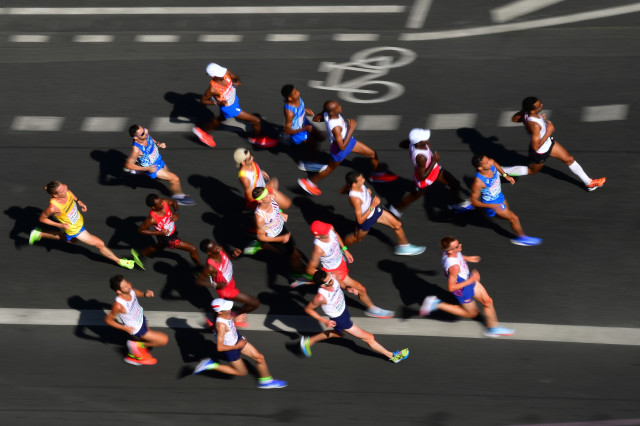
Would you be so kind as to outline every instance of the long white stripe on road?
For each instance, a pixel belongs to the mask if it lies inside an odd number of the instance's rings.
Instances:
[[[462,128],[472,128],[476,126],[477,114],[473,113],[458,113],[456,114],[431,114],[427,121],[427,128],[434,130],[452,130]]]
[[[538,0],[534,1],[528,0],[517,0],[500,7],[490,10],[491,17],[493,22],[503,23],[536,11],[564,1],[565,0]]]
[[[504,339],[515,340],[640,346],[640,329],[612,327],[575,326],[540,324],[523,324],[511,323],[506,325],[516,329],[516,334]],[[426,319],[379,319],[358,317],[354,320],[360,327],[375,334],[438,337],[471,338],[484,338],[482,326],[474,321],[462,320],[456,323],[442,322]],[[107,326],[104,322],[105,311],[96,310],[40,309],[0,308],[0,325],[75,326]],[[281,331],[307,333],[320,331],[319,324],[313,319],[307,316],[249,314],[250,331]],[[151,328],[203,328],[204,315],[197,312],[144,311]]]
[[[589,20],[598,19],[633,13],[640,12],[640,2],[628,5],[597,10],[550,18],[541,19],[518,23],[479,27],[456,30],[450,30],[434,32],[410,33],[404,33],[399,35],[399,40],[404,41],[416,41],[437,40],[468,37],[495,34],[533,29],[575,23]]]
[[[204,34],[198,36],[197,41],[200,42],[241,42],[243,38],[243,35],[231,34]]]
[[[16,116],[13,120],[10,126],[10,130],[23,131],[61,131],[65,118],[64,117],[42,116]]]
[[[628,105],[620,104],[614,105],[584,107],[581,119],[585,122],[595,122],[608,121],[625,120],[627,117],[628,109]]]
[[[51,39],[49,35],[27,34],[20,34],[16,35],[12,35],[8,38],[10,42],[26,43],[40,43],[47,42]]]
[[[267,14],[339,14],[352,13],[356,14],[371,13],[401,13],[405,12],[405,6],[393,5],[372,5],[368,6],[356,5],[344,5],[338,4],[323,6],[270,6],[236,7],[83,7],[71,8],[67,7],[35,8],[0,8],[0,14],[11,15],[184,15],[188,14],[197,15],[244,15]]]

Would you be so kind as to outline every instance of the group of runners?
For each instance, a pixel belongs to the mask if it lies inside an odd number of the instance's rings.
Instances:
[[[414,171],[412,190],[396,204],[383,209],[380,198],[367,186],[365,176],[356,170],[347,172],[342,193],[347,194],[355,215],[356,228],[352,234],[341,237],[330,223],[314,220],[309,229],[313,237],[313,249],[307,263],[286,225],[291,199],[280,190],[278,181],[257,164],[250,149],[237,148],[233,156],[245,199],[245,209],[254,217],[246,231],[255,238],[244,250],[235,247],[228,253],[215,241],[206,238],[198,245],[208,259],[202,263],[196,246],[180,239],[176,227],[180,206],[194,206],[195,200],[183,192],[179,177],[168,169],[159,151],[167,145],[156,141],[143,126],[134,123],[129,129],[133,148],[124,165],[125,171],[167,181],[172,195],[169,199],[151,193],[145,200],[150,212],[138,229],[139,234],[156,236],[157,242],[139,249],[131,248],[132,259],[119,258],[98,238],[85,229],[82,213],[88,207],[60,181],[51,181],[44,188],[51,198],[38,220],[54,230],[33,229],[29,236],[29,245],[44,238],[72,242],[79,241],[97,248],[102,255],[124,268],[144,267],[143,260],[160,250],[171,248],[187,251],[198,269],[196,284],[214,288],[218,296],[211,304],[216,317],[207,323],[216,334],[216,348],[226,365],[207,357],[195,367],[194,374],[209,370],[232,375],[245,375],[249,372],[240,357],[244,355],[256,361],[259,388],[278,388],[287,386],[287,382],[272,378],[262,354],[236,330],[248,326],[247,314],[260,307],[259,299],[236,288],[231,258],[266,250],[287,259],[291,288],[307,285],[317,285],[317,292],[304,311],[328,329],[313,336],[300,336],[300,352],[310,358],[312,345],[323,340],[348,334],[361,339],[373,349],[395,363],[408,358],[409,348],[390,351],[377,342],[374,336],[353,323],[345,303],[345,292],[354,294],[365,307],[365,315],[378,318],[393,318],[394,312],[376,306],[364,285],[350,276],[347,264],[355,260],[348,247],[363,240],[376,222],[392,228],[397,240],[393,254],[416,256],[427,248],[409,243],[400,220],[409,205],[420,198],[431,185],[438,182],[449,188],[448,206],[455,214],[480,208],[490,217],[497,216],[509,221],[515,235],[511,242],[524,246],[540,245],[543,240],[525,235],[519,220],[502,194],[501,178],[514,185],[513,177],[538,173],[549,156],[561,160],[581,179],[588,191],[604,186],[605,178],[591,179],[564,147],[553,139],[555,128],[542,112],[542,103],[535,96],[523,99],[521,110],[514,114],[513,122],[522,122],[530,137],[529,165],[504,167],[485,155],[474,155],[472,164],[476,171],[469,198],[463,196],[460,182],[440,164],[440,155],[431,147],[431,130],[415,128],[409,134],[409,152]],[[398,176],[386,170],[375,151],[354,137],[357,121],[342,117],[342,106],[333,99],[324,103],[322,112],[315,114],[305,104],[296,86],[286,84],[281,91],[284,101],[284,135],[293,145],[299,169],[313,174],[298,180],[299,187],[313,196],[322,195],[318,183],[334,171],[352,151],[370,159],[372,172],[367,178],[372,182],[393,182]],[[441,238],[442,262],[449,291],[458,299],[458,304],[447,303],[434,296],[426,296],[418,313],[425,317],[437,309],[469,319],[479,315],[478,302],[482,307],[487,327],[484,335],[495,337],[512,335],[515,331],[500,325],[491,298],[481,283],[478,271],[469,269],[467,262],[478,263],[481,257],[462,255],[462,243],[455,236]],[[155,296],[152,290],[139,291],[120,274],[109,280],[117,299],[105,319],[106,323],[133,336],[127,343],[125,362],[134,365],[154,365],[157,361],[147,349],[168,344],[168,334],[149,329],[138,298]],[[241,110],[235,87],[241,84],[238,76],[220,65],[211,62],[206,68],[211,84],[200,100],[205,105],[218,104],[221,114],[204,126],[194,127],[193,132],[203,143],[213,147],[215,143],[210,133],[226,119],[235,117],[253,124],[253,136],[247,138],[255,146],[272,147],[279,142],[263,134],[260,118]],[[312,123],[325,122],[330,144],[330,162],[325,165],[316,162],[319,142],[325,137]],[[320,307],[326,318],[316,311]]]

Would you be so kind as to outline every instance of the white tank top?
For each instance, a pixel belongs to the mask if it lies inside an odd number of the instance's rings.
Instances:
[[[433,155],[431,151],[428,146],[424,149],[420,149],[413,145],[410,148],[410,153],[412,161],[414,168],[417,168],[418,166],[416,158],[420,155],[423,155],[426,159],[425,170],[429,166],[432,160]]]
[[[276,201],[272,199],[271,204],[272,212],[266,212],[256,207],[255,213],[263,218],[265,223],[264,228],[267,236],[273,238],[278,236],[282,230],[284,226],[284,221],[279,211],[279,206]]]
[[[525,113],[524,118],[525,123],[529,121],[532,121],[536,123],[540,126],[539,137],[540,139],[545,135],[547,128],[546,121],[539,117],[531,117]],[[547,138],[536,152],[539,154],[544,154],[550,149],[552,142],[550,138]]]
[[[116,297],[116,302],[122,305],[126,312],[119,314],[119,318],[126,327],[133,327],[134,331],[130,334],[136,334],[141,329],[144,320],[143,309],[137,300],[137,296],[132,289],[130,293],[132,297],[129,301],[123,299],[119,297]]]
[[[233,346],[237,344],[238,340],[238,334],[233,319],[225,319],[218,316],[216,319],[216,322],[220,322],[227,325],[228,329],[223,338],[223,343],[228,346]]]
[[[325,111],[324,115],[323,115],[329,137],[331,143],[335,143],[335,139],[332,131],[334,127],[339,126],[341,127],[341,135],[343,139],[347,136],[347,125],[345,121],[341,115],[338,116],[338,118],[332,119],[329,118],[329,113]]]
[[[338,317],[343,313],[346,308],[344,295],[339,285],[339,284],[335,278],[332,278],[333,282],[332,291],[328,291],[321,286],[318,290],[318,293],[322,295],[326,299],[327,303],[320,306],[324,313],[328,316],[332,318]]]
[[[254,170],[250,170],[242,169],[239,173],[239,177],[245,177],[250,180],[250,185],[251,189],[255,189],[257,187],[266,187],[266,182],[264,176],[258,164],[254,162],[253,164]]]
[[[342,251],[336,234],[332,229],[329,234],[329,242],[324,242],[316,238],[313,243],[319,246],[325,254],[321,256],[320,261],[323,268],[329,270],[337,269],[343,261]]]
[[[449,257],[446,252],[443,253],[442,262],[445,276],[448,278],[449,276],[449,268],[454,265],[459,265],[459,270],[458,277],[462,278],[463,280],[467,280],[470,275],[469,269],[467,263],[464,259],[462,254],[459,252],[456,257]]]
[[[349,190],[349,197],[354,197],[358,198],[362,201],[361,206],[361,214],[364,214],[368,210],[371,205],[372,201],[371,191],[364,184],[361,190]],[[367,218],[371,217],[375,212],[371,211]]]

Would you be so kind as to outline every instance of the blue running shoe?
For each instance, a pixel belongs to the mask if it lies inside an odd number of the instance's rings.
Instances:
[[[427,296],[424,300],[420,308],[419,313],[420,316],[428,316],[433,311],[438,309],[438,306],[442,301],[435,296]]]
[[[180,205],[183,206],[192,206],[196,204],[195,200],[192,198],[186,195],[182,196],[175,196],[175,195],[171,197]]]
[[[530,237],[525,235],[526,236],[521,236],[511,240],[512,243],[516,245],[525,246],[536,246],[541,244],[542,243],[542,239],[534,237]]]
[[[396,255],[409,256],[413,256],[421,254],[426,250],[426,246],[418,246],[411,244],[407,244],[403,245],[397,245],[394,250],[394,254]]]
[[[409,356],[409,350],[410,349],[407,348],[393,352],[393,355],[391,359],[390,357],[391,362],[398,363],[405,359]]]
[[[506,336],[510,336],[514,334],[515,334],[515,330],[500,326],[496,326],[498,327],[494,327],[487,329],[484,334],[485,336],[494,338]]]
[[[259,381],[258,386],[258,388],[263,389],[285,388],[288,384],[286,381],[281,380],[272,379],[268,381]]]
[[[386,319],[393,318],[395,314],[393,311],[386,310],[378,307],[377,306],[373,306],[364,311],[364,314],[370,317],[381,318]]]

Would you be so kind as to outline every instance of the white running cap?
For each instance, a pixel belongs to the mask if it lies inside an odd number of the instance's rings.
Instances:
[[[214,77],[223,77],[227,71],[227,69],[215,63],[209,63],[206,68],[206,72],[209,76]]]
[[[429,140],[430,138],[430,133],[431,133],[429,129],[425,129],[415,128],[410,131],[409,135],[410,145],[414,145],[420,142]]]
[[[248,158],[251,153],[247,148],[237,148],[234,152],[234,160],[238,168],[239,167],[240,167],[244,161]]]
[[[215,312],[228,311],[232,309],[233,305],[233,301],[220,298],[219,298],[212,300],[211,305]]]

